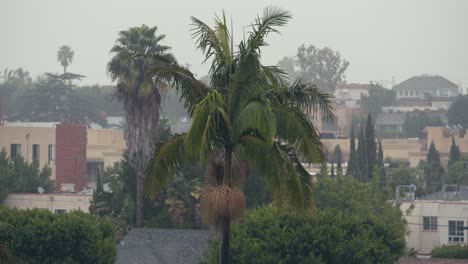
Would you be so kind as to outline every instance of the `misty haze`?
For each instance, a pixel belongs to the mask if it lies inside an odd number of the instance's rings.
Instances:
[[[2,40],[0,52],[0,263],[96,263],[141,264],[330,263],[467,263],[468,259],[468,69],[467,2],[462,0],[330,1],[122,1],[3,0],[0,19]]]

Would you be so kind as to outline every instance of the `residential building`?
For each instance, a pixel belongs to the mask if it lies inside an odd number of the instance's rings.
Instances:
[[[399,203],[404,216],[408,223],[409,230],[406,240],[408,248],[412,248],[420,254],[430,254],[433,248],[443,245],[467,245],[468,233],[464,228],[468,225],[468,186],[444,185],[442,191],[414,200],[411,195],[402,196],[403,198],[396,197]]]
[[[375,119],[376,134],[380,137],[389,137],[398,138],[400,134],[401,134],[403,130],[403,126],[406,114],[404,113],[379,113]]]
[[[345,83],[340,83],[342,84],[338,84],[335,90],[334,95],[338,103],[344,105],[348,107],[355,108],[359,107],[361,98],[363,96],[369,96],[370,84],[359,84],[353,83],[349,84]]]
[[[459,87],[454,83],[441,76],[433,75],[423,75],[419,76],[415,76],[393,87],[394,90],[397,97],[398,106],[403,106],[428,107],[435,110],[442,109],[447,109],[450,105],[452,100],[459,95]]]

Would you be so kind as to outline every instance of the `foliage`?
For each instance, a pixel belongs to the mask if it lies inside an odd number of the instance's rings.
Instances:
[[[468,259],[468,246],[466,245],[443,245],[433,249],[431,253],[433,259],[434,258],[457,259]]]
[[[440,157],[439,153],[436,148],[434,142],[431,142],[427,156],[426,162],[422,161],[420,165],[424,171],[424,179],[426,188],[428,193],[433,193],[441,190],[442,184],[442,180],[445,173],[440,161]]]
[[[454,136],[452,134],[452,143],[450,148],[449,155],[448,166],[449,166],[456,162],[460,160],[461,155],[459,147],[455,142]]]
[[[64,69],[64,75],[67,71],[66,70],[70,63],[71,64],[72,63],[74,55],[74,51],[72,50],[70,46],[66,45],[61,45],[63,46],[60,46],[58,51],[57,52],[57,61],[60,62],[60,63]]]
[[[380,186],[382,187],[386,186],[387,182],[387,175],[384,161],[384,157],[382,145],[382,141],[380,140],[378,140],[378,147],[377,160],[377,164],[379,171]]]
[[[246,216],[232,227],[232,253],[231,263],[394,263],[404,252],[404,231],[395,229],[396,227],[404,228],[400,219],[398,223],[393,223],[382,218],[371,215],[361,214],[348,214],[336,209],[330,209],[318,210],[311,214],[299,214],[286,209],[280,209],[268,206],[250,211]],[[215,263],[217,252],[217,242],[212,242],[205,263]]]
[[[445,184],[447,184],[468,185],[468,162],[465,157],[465,159],[460,160],[453,163],[453,164],[449,165],[446,175],[445,179]]]
[[[405,118],[403,125],[403,132],[405,137],[411,138],[415,138],[420,137],[422,130],[427,126],[443,126],[443,122],[441,118],[439,113],[435,112],[432,112],[416,110],[415,111],[406,113]]]
[[[365,127],[363,123],[361,123],[357,150],[356,152],[359,169],[359,174],[353,176],[357,179],[362,182],[368,182],[370,179],[369,174],[372,172],[369,172],[368,154],[367,143],[365,132]]]
[[[333,152],[333,161],[336,162],[337,166],[337,175],[343,175],[342,165],[343,161],[343,154],[341,149],[339,145],[336,145]]]
[[[373,170],[376,165],[377,159],[376,161],[377,155],[377,149],[375,135],[375,128],[373,123],[371,114],[369,112],[365,128],[365,137],[366,145],[367,165],[367,169],[368,173],[367,178],[370,179],[372,178]]]
[[[392,192],[396,191],[396,186],[401,185],[410,185],[412,184],[416,186],[416,196],[418,197],[424,195],[426,191],[424,180],[419,177],[421,174],[421,168],[411,168],[408,163],[398,162],[392,162],[389,167],[387,172],[388,176],[387,184]]]
[[[455,98],[455,99],[448,110],[447,109],[447,114],[448,122],[452,125],[460,125],[462,129],[461,130],[461,134],[464,135],[465,131],[465,130],[468,126],[468,115],[466,115],[466,109],[468,109],[468,95],[460,95]]]
[[[333,93],[337,84],[345,80],[345,72],[349,64],[349,62],[341,58],[340,53],[327,47],[322,48],[318,48],[313,45],[306,47],[303,43],[298,49],[296,57],[292,58],[284,57],[278,64],[279,66],[284,68],[292,78],[299,78],[305,83],[311,83],[316,85],[325,92]]]
[[[9,118],[12,120],[16,120],[30,122],[55,122],[79,124],[84,124],[89,125],[92,123],[96,123],[106,127],[106,122],[105,117],[101,116],[97,107],[78,94],[71,81],[81,80],[83,76],[71,73],[67,73],[58,75],[56,74],[46,73],[45,79],[36,84],[36,88],[27,90],[20,99],[20,103],[17,113]]]
[[[11,209],[4,207],[0,207],[0,221],[9,224],[11,228],[2,228],[2,232],[0,232],[0,243],[6,246],[13,254],[26,263],[103,263],[114,263],[116,260],[116,244],[113,225],[97,216],[77,211],[60,215],[55,215],[47,211],[35,209],[33,210],[23,210]]]
[[[358,157],[356,150],[355,136],[355,132],[354,127],[351,128],[350,143],[350,152],[347,169],[346,174],[346,176],[349,176],[360,175],[360,171]]]
[[[361,100],[360,107],[363,113],[368,113],[372,115],[370,116],[376,117],[382,110],[382,106],[393,106],[396,100],[396,95],[393,90],[384,88],[381,84],[370,82],[369,94],[368,96],[364,95],[361,96]]]
[[[37,187],[42,187],[47,192],[54,191],[54,182],[49,180],[51,173],[51,169],[47,167],[40,169],[38,163],[27,163],[21,156],[12,161],[8,157],[4,149],[0,153],[0,202],[2,202],[10,192],[29,193],[37,192]]]
[[[148,71],[164,62],[175,62],[174,56],[169,52],[170,47],[162,45],[165,35],[157,33],[157,27],[150,27],[143,25],[139,27],[134,27],[119,32],[119,37],[110,52],[114,55],[108,64],[107,69],[111,76],[113,81],[117,81],[115,94],[119,101],[123,103],[126,125],[124,132],[127,143],[128,157],[130,163],[135,169],[137,173],[137,194],[136,199],[137,227],[143,227],[143,184],[145,177],[144,168],[154,151],[156,130],[160,119],[159,112],[161,99],[160,90],[167,88],[165,84],[147,75]]]
[[[79,86],[75,88],[77,94],[86,100],[91,104],[99,109],[99,112],[104,112],[108,116],[123,116],[124,114],[122,105],[117,101],[114,95],[115,86],[105,85],[101,86],[97,85],[91,86]]]
[[[273,66],[265,66],[261,64],[261,48],[266,45],[266,37],[271,33],[275,33],[290,20],[292,14],[282,9],[271,7],[264,10],[263,16],[256,19],[249,34],[234,48],[233,43],[233,32],[229,32],[225,16],[216,18],[214,29],[196,18],[192,18],[197,45],[211,63],[209,85],[199,81],[185,68],[173,63],[154,68],[151,72],[153,78],[170,80],[180,91],[193,118],[191,127],[187,134],[179,135],[160,147],[148,167],[149,176],[146,186],[150,194],[156,195],[180,167],[184,160],[191,159],[208,160],[218,158],[223,160],[224,168],[218,172],[223,186],[211,186],[204,195],[215,197],[222,192],[227,194],[227,200],[201,199],[208,202],[200,206],[207,208],[220,208],[219,204],[228,205],[232,208],[245,208],[241,204],[245,199],[234,183],[245,174],[243,170],[233,169],[244,161],[252,168],[257,168],[277,203],[286,203],[297,208],[309,209],[311,205],[311,183],[310,176],[299,161],[299,157],[307,162],[320,161],[324,158],[324,149],[317,131],[306,112],[316,116],[333,118],[333,97],[320,91],[317,87],[299,82],[290,83],[283,69]],[[219,221],[223,233],[221,263],[226,263],[229,252],[229,227],[231,219],[231,213],[240,211],[223,208],[218,214],[209,214]]]

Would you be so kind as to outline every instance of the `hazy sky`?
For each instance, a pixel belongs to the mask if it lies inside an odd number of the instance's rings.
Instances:
[[[106,72],[106,65],[110,58],[109,51],[117,37],[118,31],[143,24],[158,26],[160,32],[166,34],[165,44],[169,45],[180,63],[191,65],[191,69],[200,76],[206,75],[208,66],[202,64],[202,56],[194,47],[194,41],[190,36],[190,16],[195,16],[211,25],[215,13],[221,14],[223,8],[228,16],[232,15],[237,41],[242,35],[243,26],[247,25],[268,5],[278,6],[292,11],[293,19],[282,31],[282,35],[269,37],[270,47],[264,48],[263,61],[267,64],[276,64],[281,57],[295,55],[298,47],[301,43],[312,44],[320,47],[327,46],[339,51],[350,63],[347,73],[347,81],[361,83],[378,80],[390,83],[393,75],[398,83],[413,75],[428,74],[439,74],[458,84],[461,80],[464,87],[468,87],[468,0],[403,0],[381,1],[375,0],[309,1],[267,1],[251,0],[223,1],[219,0],[177,1],[134,0],[130,1],[102,0],[0,0],[0,69],[22,67],[30,71],[33,76],[46,72],[58,72],[62,70],[56,59],[57,48],[63,44],[70,45],[76,53],[69,71],[86,75],[82,84],[107,84],[111,82]]]

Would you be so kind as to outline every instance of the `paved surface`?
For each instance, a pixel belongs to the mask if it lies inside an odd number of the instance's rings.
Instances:
[[[198,264],[208,246],[208,241],[214,236],[214,232],[207,230],[168,229],[158,229],[134,228],[127,234],[118,247],[118,255],[117,264],[193,264]]]

